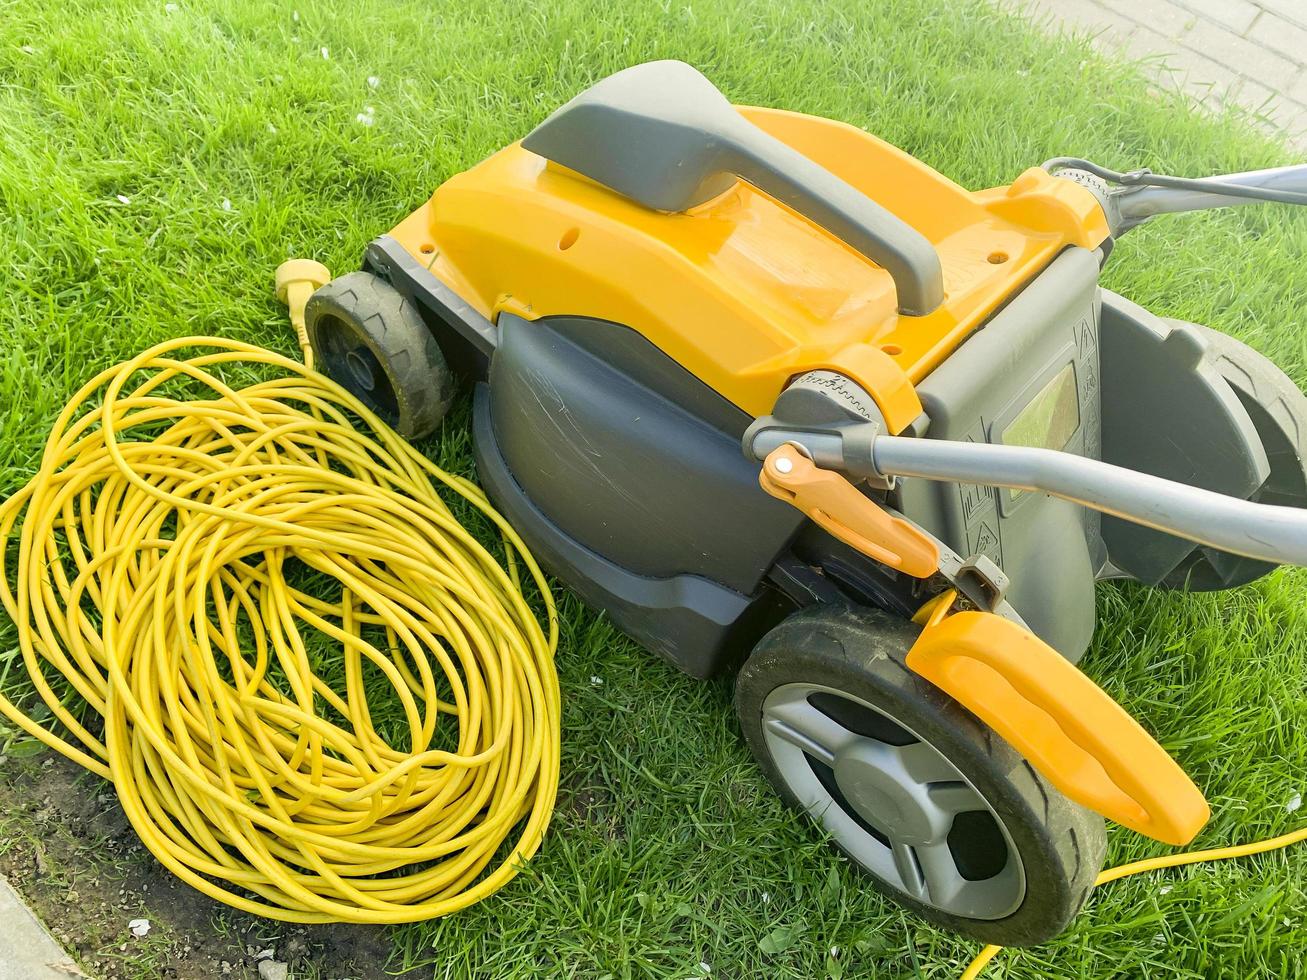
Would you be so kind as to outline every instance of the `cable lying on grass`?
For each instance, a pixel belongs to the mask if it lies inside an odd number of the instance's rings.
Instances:
[[[0,598],[17,627],[22,657],[32,685],[66,736],[0,696],[3,714],[46,744],[113,783],[125,812],[148,849],[178,876],[211,897],[250,912],[287,921],[406,922],[448,914],[495,892],[537,851],[555,800],[559,771],[559,690],[553,661],[558,629],[550,589],[519,538],[472,483],[435,468],[338,385],[288,358],[250,345],[207,337],[169,341],[99,375],[81,389],[57,420],[35,477],[0,507]],[[501,531],[507,560],[502,565],[456,520],[435,486],[465,498]],[[234,390],[211,369],[252,365],[275,367],[283,376]],[[520,565],[539,591],[548,619],[543,628],[521,593]],[[373,716],[381,695],[401,705],[402,725]],[[198,400],[170,396],[172,387],[199,384],[208,389]],[[68,704],[68,687],[99,716],[103,726]],[[299,582],[310,577],[333,584],[310,591]],[[347,413],[364,419],[368,432],[353,427]]]
[[[1096,887],[1124,878],[1167,868],[1241,858],[1281,849],[1307,840],[1307,828],[1300,829],[1271,838],[1244,844],[1169,854],[1137,861],[1104,870],[1099,873],[1095,882]],[[983,972],[985,968],[1005,947],[988,944],[971,960],[959,980],[976,980]]]

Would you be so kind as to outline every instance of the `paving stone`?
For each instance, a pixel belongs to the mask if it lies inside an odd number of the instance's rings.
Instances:
[[[1307,27],[1307,0],[1254,0],[1259,7],[1278,15],[1300,26]],[[1223,3],[1225,0],[1205,0],[1205,2],[1218,3]]]
[[[1307,0],[1013,0],[1051,30],[1066,30],[1091,37],[1099,49],[1138,61],[1165,87],[1178,88],[1200,103],[1217,111],[1240,107],[1267,129],[1286,133],[1295,144],[1307,150]]]
[[[0,877],[0,952],[0,980],[66,980],[83,975],[71,958],[47,931],[6,880]]]
[[[1248,0],[1179,0],[1181,5],[1194,13],[1229,29],[1240,35],[1245,35],[1262,11],[1264,7]]]
[[[1302,66],[1259,43],[1234,34],[1208,21],[1200,20],[1185,37],[1184,45],[1276,91],[1282,91],[1293,82]]]
[[[1307,56],[1307,28],[1300,27],[1273,13],[1265,12],[1256,21],[1247,35],[1247,39],[1277,52],[1300,65]]]

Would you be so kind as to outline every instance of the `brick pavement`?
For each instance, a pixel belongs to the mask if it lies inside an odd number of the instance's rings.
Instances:
[[[1307,0],[1017,0],[1018,6],[1052,28],[1091,35],[1099,48],[1142,61],[1162,84],[1177,87],[1216,110],[1235,105],[1251,114],[1262,126],[1284,131],[1297,146],[1307,150]]]

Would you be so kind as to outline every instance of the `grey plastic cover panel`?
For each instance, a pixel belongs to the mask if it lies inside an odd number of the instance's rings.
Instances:
[[[542,566],[579,594],[590,606],[608,615],[616,626],[640,643],[693,676],[704,678],[720,673],[739,658],[753,638],[752,631],[742,627],[761,602],[757,597],[745,596],[709,580],[694,575],[678,575],[662,578],[637,575],[576,542],[536,507],[518,483],[499,450],[491,417],[491,401],[488,386],[481,382],[474,391],[473,430],[478,474],[493,503],[517,530]]]
[[[503,313],[499,319],[501,342],[490,369],[491,415],[497,442],[515,477],[537,507],[571,538],[621,567],[643,576],[701,575],[743,594],[751,594],[803,521],[803,513],[765,494],[758,485],[758,467],[740,454],[738,436],[705,421],[704,399],[722,400],[631,329],[602,321],[560,317],[531,321]],[[713,409],[718,421],[740,423],[725,402]],[[622,366],[637,354],[645,364],[636,377]]]
[[[753,418],[716,392],[656,347],[636,330],[593,318],[559,316],[539,321],[562,337],[588,352],[594,358],[680,409],[720,431],[737,443]]]
[[[1064,444],[1047,447],[1095,457],[1099,448],[1098,260],[1091,252],[1071,247],[916,387],[929,421],[924,437],[998,444],[1031,403],[1070,372],[1076,424]],[[1093,578],[1104,557],[1095,513],[1047,496],[972,485],[909,479],[901,482],[897,506],[965,557],[984,555],[997,563],[1011,579],[1007,598],[1036,634],[1073,661],[1087,648],[1095,623]]]

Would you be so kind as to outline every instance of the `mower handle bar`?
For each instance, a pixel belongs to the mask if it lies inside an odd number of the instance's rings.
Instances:
[[[760,461],[785,442],[795,445],[821,467],[876,479],[910,477],[1045,493],[1123,519],[1226,552],[1279,564],[1307,565],[1307,510],[1247,501],[1058,450],[870,434],[876,423],[853,423],[843,433],[806,431],[770,424],[751,428],[745,437],[747,453]]]
[[[1187,178],[1158,174],[1146,169],[1118,172],[1081,158],[1057,157],[1041,165],[1051,173],[1082,185],[1095,195],[1107,219],[1111,235],[1119,237],[1157,214],[1186,212],[1257,203],[1307,204],[1307,164],[1295,165],[1200,178]]]
[[[1212,191],[1155,186],[1139,186],[1120,190],[1114,196],[1114,203],[1122,218],[1132,225],[1156,214],[1184,212],[1256,203],[1259,199]],[[1211,179],[1220,183],[1307,195],[1307,163],[1219,176]]]

